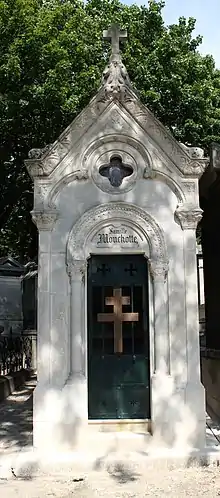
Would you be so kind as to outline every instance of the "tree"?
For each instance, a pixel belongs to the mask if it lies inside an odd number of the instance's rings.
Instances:
[[[33,259],[37,253],[37,235],[29,213],[33,204],[33,186],[24,166],[24,160],[31,148],[42,147],[54,141],[62,131],[90,100],[100,84],[100,77],[108,58],[109,44],[102,42],[102,31],[114,21],[128,30],[129,40],[122,48],[124,61],[132,81],[142,100],[174,134],[179,141],[207,148],[212,140],[220,141],[220,75],[211,56],[204,57],[197,51],[202,38],[193,38],[195,19],[180,18],[179,23],[166,28],[162,15],[164,3],[151,0],[148,7],[133,5],[127,6],[116,0],[90,0],[86,3],[76,0],[0,0],[0,175],[2,195],[0,201],[0,254],[10,253],[21,260]]]

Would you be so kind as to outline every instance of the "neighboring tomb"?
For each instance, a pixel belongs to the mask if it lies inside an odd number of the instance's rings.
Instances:
[[[23,329],[24,333],[30,332],[35,334],[37,330],[37,275],[38,273],[37,268],[37,264],[34,262],[30,262],[25,265],[24,270],[24,274],[22,280],[22,298],[23,320]]]
[[[23,325],[22,310],[22,301],[21,278],[24,272],[24,266],[11,257],[0,258],[0,325],[2,333],[6,335],[11,332],[14,334],[21,334]]]

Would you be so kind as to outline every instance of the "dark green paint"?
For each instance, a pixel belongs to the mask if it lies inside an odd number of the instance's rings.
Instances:
[[[149,367],[148,296],[148,283],[147,260],[142,256],[129,256],[94,256],[90,258],[88,268],[88,368],[89,388],[88,399],[90,419],[150,419],[150,390]],[[123,323],[123,354],[114,354],[114,331],[113,324],[97,323],[97,313],[102,312],[107,313],[111,312],[111,307],[105,305],[105,297],[113,295],[113,288],[121,287],[124,295],[130,295],[131,305],[122,307],[124,312],[139,312],[139,322],[131,323]]]

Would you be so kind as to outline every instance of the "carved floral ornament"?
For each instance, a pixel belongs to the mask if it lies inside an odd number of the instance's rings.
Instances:
[[[33,222],[34,222],[37,227],[39,231],[52,231],[55,223],[57,221],[59,214],[56,210],[45,211],[41,211],[35,210],[31,212]]]
[[[169,262],[167,261],[155,261],[150,259],[149,262],[149,267],[150,273],[152,277],[154,280],[163,281],[165,282],[166,280],[169,268]]]
[[[108,99],[115,100],[124,100],[129,97],[130,92],[132,92],[132,88],[131,84],[126,68],[123,63],[121,59],[120,51],[119,46],[120,41],[123,41],[127,39],[127,30],[122,31],[117,25],[113,24],[110,29],[103,31],[103,39],[111,41],[111,54],[109,63],[106,67],[103,72],[102,79],[102,86],[103,96],[107,101]]]
[[[73,260],[67,264],[67,272],[69,276],[70,280],[77,280],[81,281],[85,278],[85,274],[87,270],[87,260]]]
[[[185,204],[178,206],[175,212],[175,217],[179,222],[183,230],[192,229],[192,230],[196,230],[198,224],[202,217],[203,212],[201,208],[197,206],[192,205],[192,206]]]

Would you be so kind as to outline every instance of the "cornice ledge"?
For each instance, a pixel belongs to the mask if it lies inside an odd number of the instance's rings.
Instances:
[[[187,204],[183,204],[178,206],[175,212],[175,218],[177,221],[181,226],[182,230],[184,230],[191,229],[196,230],[198,224],[201,219],[202,219],[203,211],[199,206]]]
[[[53,227],[59,216],[59,212],[54,209],[50,209],[52,210],[43,210],[45,211],[37,210],[33,210],[31,213],[33,222],[34,222],[37,227],[39,231],[52,231]]]

